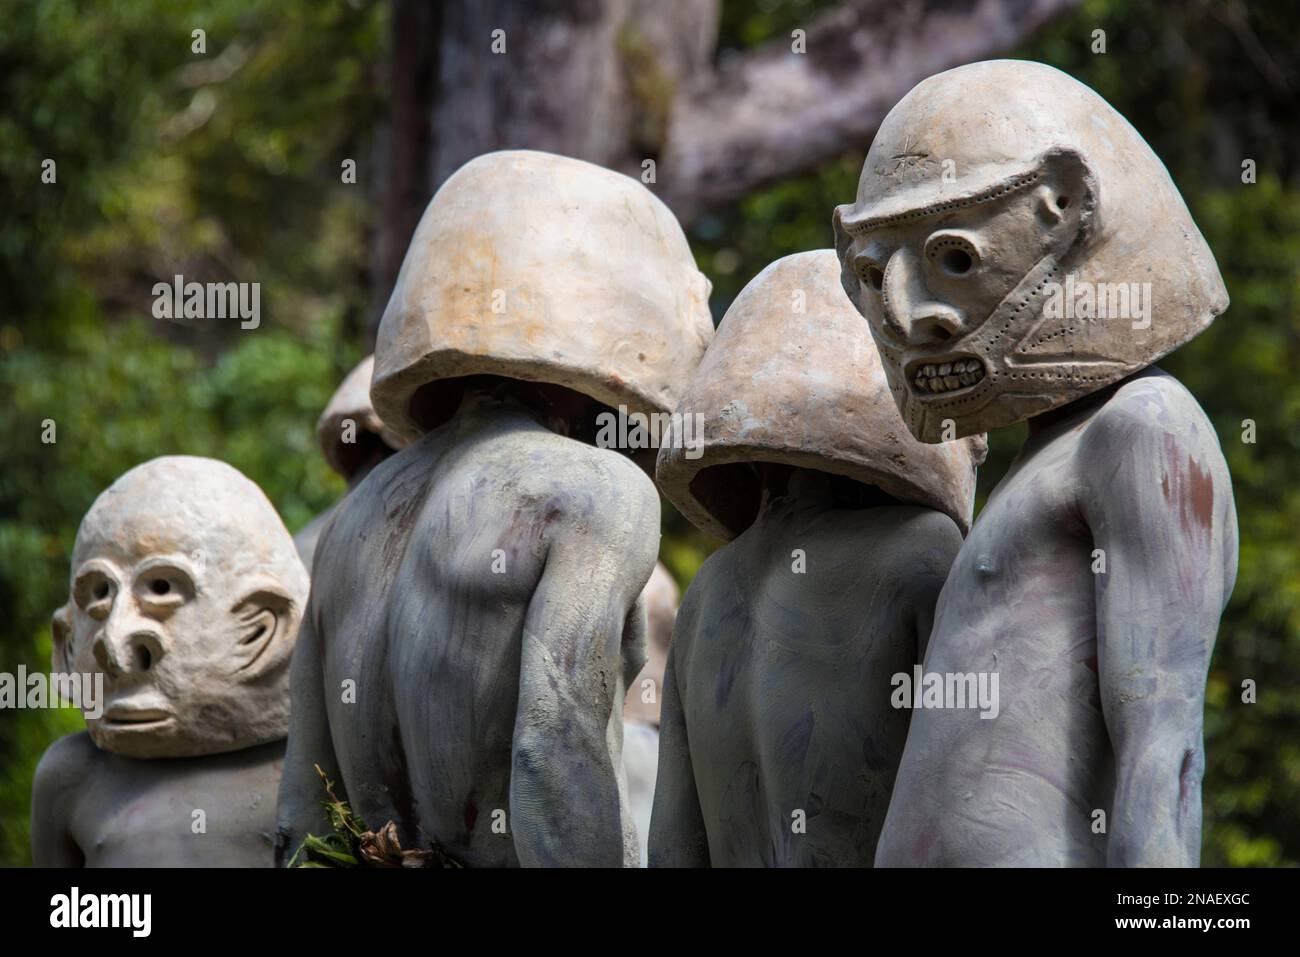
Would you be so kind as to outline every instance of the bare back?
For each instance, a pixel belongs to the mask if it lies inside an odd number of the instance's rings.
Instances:
[[[613,827],[621,855],[635,857],[635,847],[623,848],[626,813],[618,771],[622,729],[615,703],[622,702],[624,625],[652,568],[658,548],[658,502],[651,482],[624,457],[556,435],[514,410],[467,412],[382,464],[345,500],[318,550],[306,640],[318,642],[323,710],[339,772],[352,805],[372,828],[394,820],[404,847],[426,847],[434,841],[455,859],[473,867],[578,861],[582,853],[560,836],[583,821]],[[550,775],[569,747],[589,771],[561,782]],[[551,787],[562,793],[559,806],[533,807],[545,794],[552,805]],[[570,679],[561,703],[547,697]],[[534,842],[521,854],[518,837]],[[354,682],[354,701],[344,692]]]
[[[666,680],[659,779],[650,843],[652,865],[772,866],[871,865],[906,734],[908,714],[890,707],[890,676],[911,670],[928,635],[934,603],[962,537],[952,520],[938,512],[909,506],[774,509],[709,559],[696,577],[679,612]]]

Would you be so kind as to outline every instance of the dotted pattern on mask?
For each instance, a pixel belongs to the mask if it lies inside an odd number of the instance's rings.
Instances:
[[[848,234],[856,236],[872,229],[932,216],[957,209],[965,208],[988,202],[1027,188],[1040,179],[1042,173],[1035,171],[989,189],[969,197],[932,204],[928,206],[889,216],[869,218],[859,222],[849,223],[841,219],[841,225]]]
[[[930,244],[926,252],[927,256],[933,261],[943,250],[951,247],[969,253],[973,260],[977,258],[973,245],[963,238],[949,236],[942,238]]]

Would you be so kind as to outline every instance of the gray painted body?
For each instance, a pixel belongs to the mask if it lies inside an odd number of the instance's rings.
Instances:
[[[709,558],[692,582],[680,610],[669,655],[661,729],[660,765],[650,837],[650,866],[871,866],[907,730],[908,712],[890,707],[890,676],[911,670],[922,652],[937,596],[962,540],[956,524],[944,513],[913,506],[890,505],[857,509],[835,508],[811,494],[769,500],[753,525]],[[793,549],[805,550],[806,572],[792,572]],[[794,811],[804,811],[807,833],[794,832]]]
[[[271,867],[276,795],[284,754],[284,740],[225,753],[191,758],[137,759],[98,749],[85,731],[63,737],[47,750],[38,767],[33,790],[32,845],[35,866],[90,867]]]
[[[314,559],[315,551],[321,536],[336,512],[342,499],[315,516],[294,535],[294,543],[304,567],[310,572]]]
[[[923,710],[915,714],[876,861],[885,866],[984,865],[1058,866],[1195,865],[1200,855],[1203,693],[1218,622],[1236,576],[1237,529],[1229,475],[1213,428],[1191,395],[1173,377],[1153,368],[1031,423],[1031,437],[979,516],[942,591],[925,666],[927,672],[999,672],[1001,714],[984,721],[975,710]],[[1105,552],[1105,573],[1093,573],[1095,548]],[[1094,814],[1105,811],[1106,833],[1094,833]]]
[[[637,598],[653,569],[659,541],[659,502],[652,482],[626,458],[550,432],[521,405],[469,398],[454,418],[377,467],[341,504],[319,545],[307,618],[294,662],[292,723],[280,804],[279,855],[287,858],[306,833],[324,830],[318,763],[372,829],[394,820],[403,847],[427,847],[432,841],[464,865],[635,865],[637,854],[621,768],[622,705],[626,683],[644,663],[644,612]],[[343,702],[343,682],[355,681],[356,703]]]

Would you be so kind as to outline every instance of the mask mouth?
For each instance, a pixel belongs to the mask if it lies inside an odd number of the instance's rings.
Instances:
[[[143,729],[154,728],[171,719],[172,715],[167,711],[161,708],[135,705],[130,703],[116,702],[111,704],[105,709],[102,719],[103,724],[114,729]]]
[[[978,385],[986,376],[987,370],[983,360],[968,354],[953,355],[914,361],[907,366],[905,375],[910,384],[913,394],[923,398],[933,396],[948,396],[961,393]]]

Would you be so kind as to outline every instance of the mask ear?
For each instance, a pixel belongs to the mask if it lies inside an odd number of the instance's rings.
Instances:
[[[713,288],[713,284],[703,272],[696,270],[691,277],[690,281],[693,287],[692,292],[700,302],[707,306]]]
[[[1043,174],[1043,183],[1034,191],[1038,201],[1037,216],[1050,227],[1063,226],[1068,234],[1076,236],[1075,243],[1086,244],[1099,230],[1099,187],[1093,171],[1082,154],[1072,148],[1058,147],[1039,156],[1038,165]]]
[[[841,265],[841,284],[847,296],[859,313],[862,313],[860,298],[861,282],[856,271],[853,267],[850,252],[853,242],[853,237],[849,235],[842,225],[842,216],[844,212],[852,209],[852,205],[842,205],[835,208],[832,219],[836,253]]]
[[[52,635],[52,671],[56,674],[67,674],[71,673],[72,607],[69,602],[55,611],[51,619]]]
[[[253,680],[265,674],[287,659],[297,633],[301,612],[291,597],[277,585],[262,585],[249,593],[230,610],[235,620],[235,645],[232,651],[235,661],[234,671],[242,680]]]

